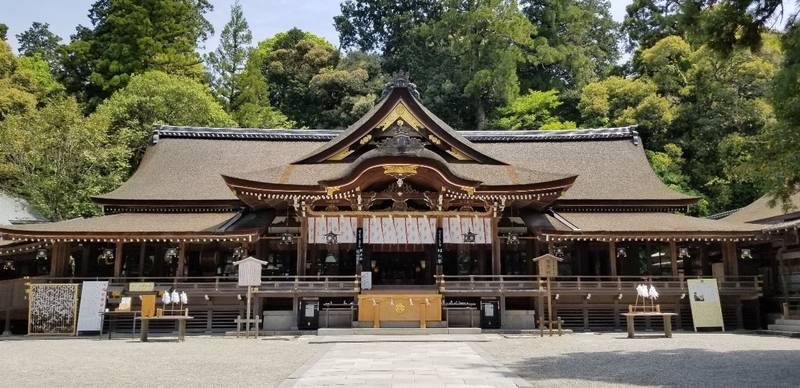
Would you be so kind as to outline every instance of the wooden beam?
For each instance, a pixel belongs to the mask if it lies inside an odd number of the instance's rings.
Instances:
[[[185,265],[186,255],[186,242],[181,242],[179,246],[178,255],[178,260],[176,272],[176,277],[183,277]]]
[[[677,254],[677,244],[675,241],[671,241],[669,245],[670,247],[671,270],[673,276],[677,277],[678,275]]]
[[[121,275],[122,263],[123,247],[124,243],[120,241],[116,242],[116,246],[114,260],[114,277],[118,279]]]
[[[492,275],[501,275],[501,244],[499,234],[499,217],[493,217],[491,225],[492,233]]]
[[[612,241],[613,242],[609,242],[608,252],[608,256],[610,272],[610,276],[617,276],[617,266],[616,247],[616,243]]]

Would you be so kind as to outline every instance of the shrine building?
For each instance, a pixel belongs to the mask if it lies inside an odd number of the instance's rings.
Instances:
[[[531,329],[558,317],[572,330],[614,330],[625,326],[619,315],[636,298],[635,285],[648,282],[659,290],[661,310],[677,313],[673,327],[692,328],[685,280],[698,277],[717,278],[725,323],[730,327],[759,327],[771,304],[765,300],[777,275],[774,253],[776,235],[764,232],[765,225],[741,220],[695,218],[684,214],[698,200],[663,185],[650,166],[635,127],[569,130],[456,131],[423,106],[415,85],[402,78],[388,84],[380,101],[367,114],[344,130],[207,128],[158,126],[137,170],[119,189],[94,198],[105,215],[59,222],[0,225],[0,260],[11,261],[12,271],[0,272],[0,280],[27,277],[27,282],[76,282],[88,279],[110,280],[109,307],[132,290],[131,283],[152,282],[159,291],[174,288],[189,294],[190,332],[230,331],[235,317],[244,311],[244,288],[237,286],[235,262],[250,255],[264,262],[261,285],[253,291],[255,312],[264,318],[263,330],[283,331],[335,327],[412,327],[468,326],[514,330]],[[6,320],[25,320],[24,309],[6,308]]]

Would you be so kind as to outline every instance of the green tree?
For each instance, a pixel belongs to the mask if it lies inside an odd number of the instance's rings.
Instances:
[[[621,27],[627,41],[626,48],[629,53],[640,48],[645,49],[650,47],[662,38],[672,35],[680,35],[683,30],[681,23],[682,8],[683,0],[634,0],[626,8],[626,15]]]
[[[16,35],[19,45],[19,51],[22,55],[29,56],[34,56],[39,55],[50,65],[52,69],[56,68],[58,60],[57,51],[60,44],[61,38],[50,31],[48,23],[33,22],[29,29],[21,33]]]
[[[0,40],[4,40],[3,41],[7,40],[7,37],[8,27],[6,24],[2,23],[0,23]]]
[[[8,115],[25,113],[33,110],[37,105],[46,103],[50,99],[63,91],[62,86],[56,82],[49,70],[48,64],[38,55],[34,57],[15,57],[6,41],[0,41],[0,121]]]
[[[518,97],[509,105],[498,110],[499,116],[494,124],[500,129],[517,130],[531,130],[538,129],[547,130],[577,128],[576,122],[565,121],[561,121],[554,113],[561,104],[558,97],[558,91],[554,90],[546,91],[535,91],[531,90],[528,94]]]
[[[532,45],[531,37],[535,32],[535,28],[520,11],[516,0],[476,0],[472,1],[447,1],[441,20],[419,27],[418,33],[423,37],[427,48],[418,52],[420,60],[410,61],[410,70],[417,84],[421,86],[426,103],[447,121],[460,128],[471,129],[485,129],[489,116],[495,109],[512,101],[519,94],[518,66],[524,59],[522,48]]]
[[[617,24],[610,15],[610,3],[605,0],[523,0],[523,12],[537,29],[533,44],[528,50],[528,63],[520,67],[521,86],[524,90],[531,89],[545,90],[553,88],[574,95],[587,84],[605,77],[613,67],[619,57],[617,42],[619,34]]]
[[[267,86],[270,104],[303,127],[314,127],[320,125],[317,112],[318,107],[311,94],[310,87],[311,80],[323,69],[334,69],[338,61],[339,55],[336,49],[324,39],[297,29],[293,29],[285,33],[279,33],[259,47],[256,51],[265,51],[258,56],[263,59],[260,68]]]
[[[343,128],[355,122],[372,108],[378,97],[378,93],[385,84],[387,78],[382,71],[380,59],[376,56],[357,51],[350,53],[340,61],[335,69],[323,69],[310,80],[310,92],[318,106],[319,116],[318,122],[321,126],[333,128]]]
[[[61,56],[67,63],[64,77],[68,80],[64,82],[70,89],[77,86],[78,90],[70,90],[86,97],[91,107],[127,84],[132,75],[154,69],[199,80],[206,79],[200,56],[195,50],[198,43],[204,41],[214,30],[204,15],[213,8],[208,0],[98,0],[91,7],[89,17],[93,27],[90,29],[79,27],[78,32]],[[81,58],[78,64],[71,60],[75,57]]]
[[[34,208],[47,218],[55,221],[82,216],[90,216],[100,213],[100,208],[91,201],[90,197],[115,189],[127,175],[128,149],[114,141],[106,132],[108,125],[101,117],[85,118],[77,102],[71,97],[56,100],[40,109],[10,116],[0,123],[0,171],[2,175],[3,188],[28,200]]]
[[[702,198],[702,194],[691,187],[688,176],[683,172],[685,161],[683,155],[683,151],[680,146],[672,143],[668,143],[664,147],[663,151],[653,151],[647,150],[646,154],[651,166],[658,177],[668,186],[674,190],[692,196],[701,197],[695,210],[696,214],[709,214],[709,204],[707,199]]]
[[[143,74],[133,76],[126,87],[118,91],[100,105],[93,115],[106,117],[110,124],[110,135],[116,137],[130,149],[134,169],[144,151],[152,133],[155,124],[210,126],[224,127],[235,126],[235,122],[225,111],[204,85],[188,77],[171,75],[158,71],[150,71]]]
[[[383,67],[386,72],[391,73],[403,70],[408,70],[408,61],[413,60],[419,47],[420,42],[416,30],[419,26],[439,20],[444,7],[443,0],[404,0],[400,1],[382,0],[347,0],[341,3],[341,15],[334,17],[334,24],[339,34],[340,43],[343,49],[354,48],[366,52],[382,54],[383,60]]]
[[[207,54],[206,60],[211,72],[211,82],[214,93],[220,100],[228,112],[236,111],[241,102],[239,97],[241,93],[240,78],[246,61],[251,49],[252,35],[240,4],[237,0],[231,7],[231,15],[230,19],[223,28],[220,40],[220,45],[215,52]]]

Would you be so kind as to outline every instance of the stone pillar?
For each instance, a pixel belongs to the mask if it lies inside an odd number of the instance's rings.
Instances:
[[[124,243],[120,241],[116,242],[116,246],[114,258],[114,278],[119,278],[121,275],[123,255],[123,249]]]

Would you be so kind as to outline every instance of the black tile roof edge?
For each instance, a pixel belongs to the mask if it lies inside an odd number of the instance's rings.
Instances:
[[[157,143],[160,138],[182,138],[232,140],[325,141],[333,140],[342,130],[324,129],[272,129],[250,128],[222,128],[179,126],[171,126],[163,125],[154,129],[153,142]],[[638,133],[635,125],[622,127],[587,129],[561,130],[509,130],[459,131],[459,133],[472,142],[481,143],[506,142],[568,141],[585,141],[628,139],[638,140]]]

